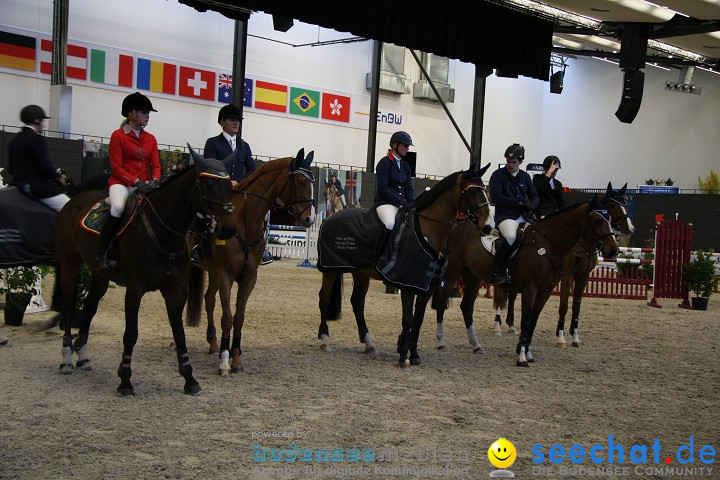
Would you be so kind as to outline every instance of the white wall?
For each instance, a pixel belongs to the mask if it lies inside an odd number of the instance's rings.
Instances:
[[[540,162],[548,154],[559,155],[564,165],[559,177],[570,187],[601,187],[610,179],[615,185],[644,183],[644,178],[672,178],[683,188],[696,188],[698,175],[705,177],[711,167],[720,171],[720,76],[697,70],[693,81],[704,89],[700,97],[663,91],[665,80],[677,81],[678,71],[663,71],[647,66],[644,98],[639,114],[631,126],[620,122],[613,115],[619,104],[623,75],[617,66],[596,60],[582,58],[570,61],[561,95],[550,94],[547,81],[490,77],[487,82],[482,159],[497,167],[508,144],[518,142],[526,146],[527,162]],[[200,13],[173,0],[127,0],[123,2],[76,0],[71,1],[69,38],[171,59],[231,70],[234,22],[214,12]],[[345,38],[351,35],[297,22],[287,33],[274,32],[270,15],[254,14],[250,17],[247,63],[248,76],[264,77],[357,95],[366,95],[365,74],[370,70],[372,42],[363,42],[320,47],[291,47],[265,38],[296,44]],[[316,150],[316,161],[364,167],[366,163],[367,129],[351,128],[275,116],[246,110],[242,136],[250,143],[255,154],[275,157],[293,154],[299,147]],[[411,95],[381,95],[381,102],[400,102],[405,109],[406,129],[413,137],[418,157],[418,172],[440,176],[467,167],[469,155],[439,104],[413,99]],[[156,110],[148,128],[162,144],[203,146],[206,138],[220,132],[216,122],[218,106],[177,101],[161,94],[149,93]],[[122,121],[119,110],[122,98],[133,90],[115,91],[83,85],[73,85],[72,132],[107,137]],[[17,112],[29,102],[49,106],[49,81],[4,72],[0,73],[0,124],[18,125]],[[37,0],[2,0],[0,23],[50,35],[52,23],[52,2]],[[455,91],[455,103],[448,105],[466,138],[470,137],[475,67],[452,60],[450,77]],[[408,51],[405,70],[413,83],[420,79],[420,71]],[[379,132],[375,156],[378,160],[385,153],[389,134]]]

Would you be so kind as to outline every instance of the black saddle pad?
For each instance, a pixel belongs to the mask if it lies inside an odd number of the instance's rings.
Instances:
[[[0,235],[0,267],[35,264],[46,262],[54,262],[56,258],[54,240],[57,212],[37,201],[32,200],[24,195],[15,187],[0,188]]]
[[[393,231],[386,249],[377,261],[376,269],[386,282],[397,288],[410,291],[418,295],[428,295],[435,289],[444,274],[447,263],[446,257],[441,259],[439,253],[430,246],[420,231],[418,216],[411,212],[407,212],[401,209],[398,213]]]
[[[385,228],[378,218],[374,209],[370,210],[354,208],[342,210],[325,219],[320,229],[318,245],[318,260],[317,267],[319,271],[348,272],[358,269],[373,268],[374,247],[380,231]]]

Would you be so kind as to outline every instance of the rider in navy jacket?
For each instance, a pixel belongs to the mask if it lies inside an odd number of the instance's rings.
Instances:
[[[538,206],[539,200],[537,192],[529,174],[518,169],[524,158],[524,148],[518,144],[514,144],[506,149],[505,156],[507,162],[506,167],[496,170],[492,175],[489,183],[491,196],[495,209],[495,222],[502,237],[496,242],[495,262],[489,280],[492,285],[498,285],[507,283],[507,264],[516,239],[518,224],[532,219],[531,211]]]
[[[218,122],[223,130],[219,135],[207,139],[203,154],[204,158],[211,158],[223,160],[235,152],[231,165],[226,165],[235,189],[240,181],[248,176],[257,168],[253,158],[250,146],[238,136],[239,129],[242,118],[239,108],[232,104],[221,107],[218,117]]]

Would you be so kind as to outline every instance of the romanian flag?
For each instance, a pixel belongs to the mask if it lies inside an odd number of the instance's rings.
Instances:
[[[36,47],[36,38],[2,31],[0,31],[0,66],[29,71],[35,71]]]
[[[258,80],[255,81],[255,108],[268,110],[285,113],[287,109],[287,102],[288,90],[287,86]]]
[[[291,87],[290,98],[291,96],[290,108],[289,113],[299,115],[314,117],[319,117],[319,110],[320,94],[316,91]]]
[[[177,65],[141,58],[139,57],[137,61],[137,81],[136,85],[138,89],[147,90],[174,95],[176,92],[176,77]]]
[[[94,82],[121,86],[126,87],[132,87],[133,63],[133,57],[129,55],[120,54],[113,52],[95,49],[91,49],[90,60],[90,80]]]
[[[88,48],[69,44],[67,45],[66,70],[67,77],[82,80],[87,80],[87,74]],[[52,75],[52,40],[41,39],[40,66],[41,73],[48,75]]]

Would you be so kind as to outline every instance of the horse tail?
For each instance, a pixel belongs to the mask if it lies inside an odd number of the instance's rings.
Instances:
[[[186,325],[190,327],[197,327],[200,323],[201,316],[204,297],[205,283],[205,271],[194,265],[191,267],[190,278],[188,284],[188,298],[186,316]]]
[[[60,282],[60,265],[58,264],[55,268],[55,274],[53,290],[52,298],[51,303],[51,310],[57,312],[62,312],[63,304],[62,288]]]
[[[505,289],[500,286],[495,286],[493,293],[493,306],[496,310],[498,308],[503,309],[507,309],[508,297],[508,293]]]
[[[343,274],[338,274],[331,289],[326,315],[326,320],[337,320],[341,318]]]

